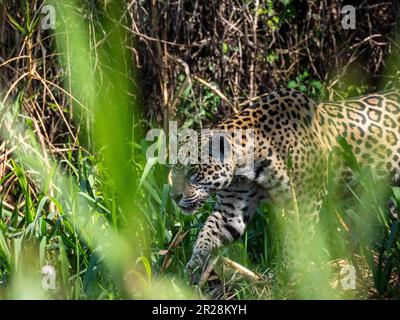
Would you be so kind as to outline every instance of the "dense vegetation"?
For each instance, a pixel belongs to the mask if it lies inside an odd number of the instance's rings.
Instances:
[[[391,197],[400,204],[400,189],[376,178],[358,167],[345,141],[338,150],[359,177],[360,185],[337,191],[330,187],[316,241],[310,249],[318,252],[318,266],[296,287],[291,286],[283,269],[279,243],[280,217],[267,207],[259,209],[245,236],[220,254],[259,274],[257,280],[251,279],[219,263],[202,289],[190,288],[184,267],[190,256],[194,239],[211,208],[212,200],[193,217],[184,216],[170,201],[167,180],[168,167],[146,160],[146,131],[153,127],[168,128],[168,120],[177,119],[180,125],[198,128],[213,123],[245,106],[252,98],[281,86],[296,88],[307,93],[315,100],[334,100],[399,86],[399,42],[396,37],[399,20],[397,2],[358,1],[353,3],[356,9],[356,29],[343,29],[340,1],[323,0],[303,1],[280,0],[166,1],[46,1],[56,9],[55,28],[46,28],[43,24],[51,13],[41,0],[0,1],[0,298],[33,298],[104,299],[166,297],[184,298],[207,295],[226,299],[317,298],[399,298],[400,241],[399,222],[389,219],[387,200]],[[337,284],[334,290],[330,284],[336,279],[323,275],[328,264],[336,275],[345,264],[354,265],[357,276],[357,290],[344,290]],[[54,266],[56,276],[54,289],[41,286],[43,266]]]

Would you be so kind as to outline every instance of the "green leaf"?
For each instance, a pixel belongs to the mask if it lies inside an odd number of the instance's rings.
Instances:
[[[10,263],[10,259],[11,257],[9,249],[7,243],[5,239],[4,234],[1,230],[0,233],[0,250],[1,255],[5,258],[8,263]]]
[[[68,274],[69,264],[67,255],[65,247],[63,240],[61,236],[58,236],[57,239],[58,239],[59,251],[59,258],[61,266],[61,273],[62,281],[64,288],[67,288],[68,284]]]
[[[299,91],[303,92],[303,93],[307,92],[307,87],[305,85],[301,84],[299,87]]]
[[[45,265],[46,264],[45,255],[45,251],[47,239],[45,235],[41,240],[40,242],[39,249],[39,263],[41,267]]]
[[[139,188],[142,185],[148,175],[150,171],[156,163],[158,159],[154,157],[155,158],[150,158],[146,163],[146,165],[139,183]]]
[[[27,35],[27,31],[12,17],[8,14],[7,15],[7,16],[11,24],[15,29],[19,30],[22,34],[26,36]]]
[[[227,54],[228,50],[228,45],[225,43],[223,43],[222,46],[223,54]]]
[[[316,80],[312,80],[311,82],[311,86],[313,86],[315,88],[319,90],[321,90],[323,86],[320,82],[321,81]]]
[[[399,221],[395,221],[397,222],[393,223],[390,229],[389,237],[388,238],[385,242],[384,245],[386,250],[390,250],[392,248],[395,238],[395,234],[396,236],[398,229],[399,231],[399,226],[400,222]]]

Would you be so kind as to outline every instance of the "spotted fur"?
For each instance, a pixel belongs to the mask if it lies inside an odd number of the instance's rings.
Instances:
[[[187,266],[190,271],[202,265],[213,250],[234,241],[243,234],[252,216],[262,201],[269,201],[279,208],[286,209],[291,213],[295,208],[299,213],[303,228],[307,230],[305,234],[307,238],[312,238],[319,219],[319,212],[326,194],[328,154],[337,144],[338,135],[345,137],[360,164],[368,166],[382,175],[389,174],[397,181],[400,177],[400,93],[395,91],[378,94],[372,94],[350,100],[316,104],[302,93],[294,90],[281,89],[261,98],[251,106],[214,127],[217,131],[232,132],[236,129],[254,129],[255,166],[248,171],[243,170],[248,138],[243,136],[241,140],[228,134],[223,140],[233,152],[227,162],[215,156],[210,163],[191,166],[176,165],[172,172],[172,197],[186,213],[191,213],[198,209],[206,199],[215,194],[217,202],[213,211],[206,221],[198,236],[191,258]],[[296,193],[297,203],[293,203],[293,191]],[[204,140],[209,140],[213,135],[212,131]],[[201,141],[201,151],[207,141]],[[237,175],[241,169],[243,174]]]

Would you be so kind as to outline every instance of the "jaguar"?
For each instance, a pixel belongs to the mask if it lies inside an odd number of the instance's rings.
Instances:
[[[313,238],[320,216],[320,210],[327,193],[327,176],[329,155],[333,149],[338,147],[338,138],[343,137],[359,163],[371,169],[379,175],[386,175],[398,183],[400,176],[400,92],[396,90],[372,94],[341,101],[316,103],[305,94],[296,90],[283,88],[260,97],[250,105],[231,117],[212,127],[206,135],[202,135],[197,145],[190,143],[180,143],[180,149],[186,147],[189,151],[198,148],[197,153],[208,154],[208,161],[197,161],[179,163],[173,166],[170,172],[171,197],[185,214],[194,214],[208,198],[215,196],[216,201],[213,211],[207,218],[197,237],[191,258],[187,264],[187,269],[192,272],[199,267],[203,268],[207,260],[215,250],[238,239],[244,232],[252,217],[261,203],[266,202],[290,212],[297,212],[304,240]],[[355,176],[338,158],[338,169],[334,172],[339,182],[342,177]],[[218,145],[219,140],[219,153],[209,146]],[[252,155],[251,166],[248,160],[249,151]]]

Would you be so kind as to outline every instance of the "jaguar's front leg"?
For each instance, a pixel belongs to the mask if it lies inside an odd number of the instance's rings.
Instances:
[[[243,185],[237,186],[233,185],[228,188],[217,193],[217,202],[213,212],[207,219],[199,234],[195,244],[192,256],[187,265],[187,269],[191,273],[198,269],[202,270],[208,258],[213,251],[224,245],[231,243],[240,237],[244,232],[252,216],[261,202],[265,197],[264,190],[254,185]]]
[[[228,237],[226,230],[230,228],[226,226],[222,226],[224,219],[224,214],[218,211],[213,211],[211,215],[207,219],[198,236],[196,241],[190,261],[185,265],[190,274],[200,268],[199,272],[203,268],[207,260],[215,249],[221,247],[224,243],[228,243],[234,240],[232,235],[230,241],[224,239]]]

